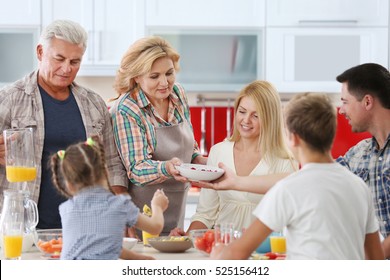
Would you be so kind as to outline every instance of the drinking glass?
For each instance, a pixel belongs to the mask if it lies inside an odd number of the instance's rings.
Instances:
[[[234,238],[233,233],[234,235],[234,227],[232,223],[223,223],[221,224],[216,224],[214,228],[215,240],[215,244],[221,243],[226,245],[230,243]]]
[[[275,253],[284,254],[286,253],[286,240],[285,236],[281,233],[273,233],[270,237],[270,242],[271,252]]]
[[[142,237],[144,246],[150,246],[149,243],[148,239],[151,238],[159,237],[159,235],[151,234],[145,231],[142,231]]]
[[[33,130],[32,128],[19,128],[15,129],[8,129],[3,131],[3,134],[5,145],[6,177],[10,183],[16,183],[16,189],[28,192],[27,185],[27,181],[31,181],[35,180],[37,171],[35,160]]]
[[[6,260],[21,260],[24,228],[24,212],[20,211],[16,211],[14,212],[8,213],[7,217],[3,220],[1,232],[2,232],[2,236],[3,244],[2,244],[4,256]]]

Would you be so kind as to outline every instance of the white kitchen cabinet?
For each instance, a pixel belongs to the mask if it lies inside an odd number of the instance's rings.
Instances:
[[[40,24],[41,0],[11,0],[13,1],[5,0],[0,0],[0,26],[39,26]]]
[[[265,25],[265,0],[195,0],[148,0],[146,3],[146,22],[147,26],[169,26],[192,27],[261,27]]]
[[[144,36],[145,23],[144,18],[144,0],[118,0],[114,1],[104,0],[42,0],[43,11],[42,22],[44,26],[56,19],[69,19],[80,23],[87,31],[89,36],[87,49],[80,70],[79,75],[84,76],[111,76],[115,75],[123,55],[130,45],[139,38]]]
[[[379,63],[385,67],[388,67],[388,28],[370,28],[267,28],[266,49],[266,79],[272,82],[277,88],[281,92],[321,91],[330,92],[340,92],[340,84],[335,80],[336,76],[340,74],[347,69],[362,63],[371,62]]]
[[[389,0],[301,0],[268,0],[266,4],[267,8],[267,26],[344,26],[380,26],[387,27],[388,23],[389,4]]]

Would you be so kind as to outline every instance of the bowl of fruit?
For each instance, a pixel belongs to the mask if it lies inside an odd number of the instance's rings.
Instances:
[[[179,253],[184,252],[192,247],[193,245],[189,237],[187,236],[163,236],[161,237],[149,238],[148,241],[151,246],[157,250],[161,252],[172,253]]]
[[[224,170],[220,168],[214,166],[195,164],[182,164],[178,166],[176,166],[176,168],[180,173],[180,175],[189,179],[189,180],[200,181],[212,181],[217,179],[223,175],[224,174]]]
[[[42,257],[48,259],[59,259],[61,254],[63,242],[62,244],[62,229],[39,229],[34,232],[34,242],[36,246],[40,251],[43,254]]]
[[[193,247],[203,254],[208,255],[209,255],[211,251],[214,244],[215,239],[214,230],[210,229],[198,229],[194,230],[191,230],[189,234],[190,237],[193,244]]]

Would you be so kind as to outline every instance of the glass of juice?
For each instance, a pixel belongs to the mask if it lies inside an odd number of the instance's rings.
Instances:
[[[35,161],[33,128],[16,128],[14,129],[7,129],[3,131],[5,147],[6,174],[7,180],[11,183],[17,183],[15,187],[19,190],[28,191],[26,182],[35,180],[37,171]]]
[[[148,240],[150,238],[159,237],[159,235],[154,235],[149,233],[145,231],[142,231],[142,237],[144,246],[150,246]]]
[[[270,236],[270,242],[271,252],[275,253],[284,254],[286,253],[286,238],[280,233],[275,233]]]
[[[24,215],[19,212],[8,213],[8,214],[2,225],[2,238],[3,244],[2,244],[4,256],[6,260],[21,260],[24,228]]]

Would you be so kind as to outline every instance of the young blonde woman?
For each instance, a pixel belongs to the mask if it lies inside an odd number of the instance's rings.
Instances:
[[[282,116],[280,98],[275,88],[268,81],[254,81],[241,90],[235,102],[234,111],[234,125],[232,137],[228,140],[217,144],[212,147],[206,164],[216,166],[221,162],[239,176],[263,175],[277,173],[290,173],[297,169],[297,165],[286,145]],[[247,228],[254,219],[252,212],[262,199],[263,195],[246,192],[237,188],[237,190],[221,191],[210,189],[202,189],[200,195],[196,213],[192,218],[192,222],[187,232],[192,229],[211,228],[216,224],[227,222],[232,223],[237,230]],[[186,234],[181,230],[177,229],[170,233],[176,235]]]
[[[130,47],[123,57],[116,78],[115,87],[118,94],[117,101],[111,109],[113,121],[114,135],[119,153],[126,169],[130,181],[129,192],[135,204],[141,208],[150,201],[156,189],[163,189],[170,202],[168,209],[164,214],[165,223],[162,235],[167,235],[174,227],[183,226],[186,200],[189,184],[184,177],[180,176],[175,166],[184,163],[206,164],[206,159],[200,155],[197,143],[195,142],[190,117],[190,113],[186,95],[183,88],[176,81],[176,73],[179,69],[179,55],[166,40],[155,36],[139,39]]]

